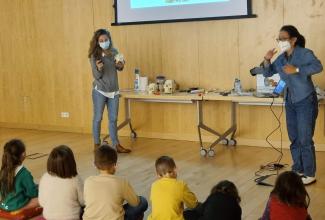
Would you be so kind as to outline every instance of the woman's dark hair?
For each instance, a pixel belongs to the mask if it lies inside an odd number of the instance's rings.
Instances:
[[[104,170],[109,169],[114,166],[116,165],[118,157],[117,154],[116,150],[106,144],[104,144],[96,149],[94,155],[95,153],[95,158],[94,162],[97,168],[101,170]]]
[[[213,187],[211,191],[211,194],[220,193],[234,197],[237,200],[238,204],[241,200],[241,199],[238,192],[237,188],[233,182],[227,180],[223,180]]]
[[[279,175],[276,181],[275,186],[271,193],[271,195],[273,195],[277,196],[280,201],[289,205],[303,207],[307,208],[309,205],[310,199],[308,194],[302,181],[300,176],[294,172],[290,171],[286,171]]]
[[[300,34],[296,27],[295,27],[291,25],[286,25],[282,27],[280,31],[284,31],[287,32],[290,38],[295,38],[293,37],[297,38],[297,41],[295,42],[295,46],[299,46],[303,48],[305,48],[306,41],[304,36]]]
[[[110,32],[108,30],[104,29],[99,29],[95,31],[93,36],[90,42],[90,45],[88,53],[88,58],[90,58],[93,56],[96,60],[100,59],[103,50],[102,49],[99,45],[99,41],[98,40],[101,35],[107,35],[110,42],[110,45],[108,49],[108,50],[110,54],[108,55],[113,55],[112,51],[113,47],[113,44]]]
[[[14,191],[14,187],[15,171],[18,166],[21,165],[22,161],[22,155],[25,153],[26,149],[24,144],[21,140],[15,139],[8,141],[4,146],[4,149],[2,159],[2,163],[0,173],[0,186],[1,200],[4,200],[8,194]]]
[[[60,145],[60,146],[54,148],[51,152],[48,159],[47,164],[47,172],[51,175],[57,176],[61,178],[70,178],[74,177],[78,175],[76,166],[76,162],[72,151],[69,147],[64,145]]]

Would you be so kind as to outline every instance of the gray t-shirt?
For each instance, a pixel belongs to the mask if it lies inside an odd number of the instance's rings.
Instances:
[[[115,92],[119,90],[117,71],[115,64],[114,58],[118,53],[118,49],[117,51],[114,47],[112,50],[112,56],[103,56],[99,59],[103,62],[104,65],[102,70],[100,71],[97,69],[95,57],[94,59],[93,55],[90,59],[91,66],[94,79],[93,83],[93,87],[94,89],[97,85],[97,89],[102,91],[105,92]]]

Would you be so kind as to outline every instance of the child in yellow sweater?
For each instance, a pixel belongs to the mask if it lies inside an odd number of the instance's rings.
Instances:
[[[191,192],[187,185],[184,181],[177,180],[177,176],[176,165],[174,161],[171,157],[165,156],[160,156],[156,161],[155,165],[157,174],[159,179],[155,181],[152,185],[151,190],[150,201],[151,199],[152,212],[148,218],[148,220],[184,220],[183,214],[184,208],[184,204],[189,208],[195,208],[198,204],[197,198],[193,192]]]

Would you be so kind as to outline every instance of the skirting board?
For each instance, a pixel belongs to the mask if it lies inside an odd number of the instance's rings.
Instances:
[[[31,129],[36,130],[55,131],[75,133],[91,133],[83,128],[70,127],[62,126],[38,125],[34,124],[30,125],[15,123],[4,123],[0,122],[0,127],[9,128]],[[198,135],[188,134],[169,133],[149,132],[145,132],[137,131],[137,137],[150,138],[166,139],[173,140],[194,141],[198,143],[199,139]],[[248,139],[244,138],[236,137],[237,145],[247,146],[270,147],[265,140],[253,139]],[[204,142],[211,143],[217,139],[213,136],[208,136],[204,135],[206,136],[202,136]],[[130,133],[129,129],[123,129],[119,131],[119,136],[129,137]],[[317,151],[325,151],[325,144],[321,143],[316,143],[315,146]],[[289,149],[290,143],[286,140],[283,144],[283,149]],[[280,146],[280,141],[272,141],[272,144],[277,147]]]
[[[198,135],[188,134],[178,134],[168,133],[146,132],[139,132],[141,131],[137,132],[137,137],[149,138],[168,139],[177,140],[194,141],[198,143],[199,139]],[[270,147],[266,141],[265,140],[251,139],[236,137],[237,143],[237,145],[243,146],[264,147]],[[202,136],[203,141],[206,143],[211,143],[217,139],[213,136]],[[321,144],[317,143],[315,145],[317,151],[325,151],[325,144]],[[120,136],[130,136],[130,131],[125,130],[121,130],[119,133]],[[291,142],[285,141],[282,143],[283,149],[289,149],[290,143]],[[280,141],[272,141],[272,144],[277,147],[281,146],[280,145]]]
[[[62,126],[44,125],[32,124],[14,123],[6,123],[0,122],[0,127],[7,128],[29,129],[35,130],[52,131],[64,132],[73,133],[90,133],[88,132],[84,132],[84,128],[79,127],[81,128],[66,126]]]

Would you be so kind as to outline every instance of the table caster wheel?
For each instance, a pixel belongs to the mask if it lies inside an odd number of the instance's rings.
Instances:
[[[205,149],[201,149],[200,151],[200,155],[203,157],[205,157],[207,154],[207,150]]]
[[[237,141],[234,139],[230,139],[228,143],[229,146],[236,146],[237,145]]]
[[[131,134],[130,135],[132,139],[136,139],[137,137],[137,133],[135,132],[131,132]]]
[[[224,139],[220,141],[220,144],[224,145],[228,145],[229,141],[228,139]]]
[[[211,148],[208,152],[208,156],[210,157],[214,157],[215,155],[215,151],[212,149]]]

